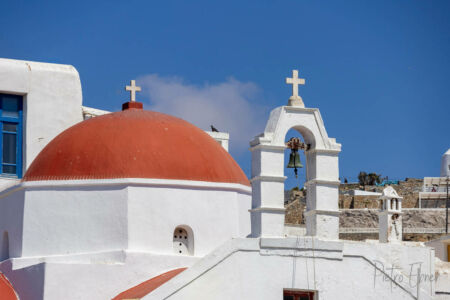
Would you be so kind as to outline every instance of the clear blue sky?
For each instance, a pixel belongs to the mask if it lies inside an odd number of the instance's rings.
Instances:
[[[450,147],[450,1],[292,1],[33,1],[3,0],[0,4],[0,57],[69,64],[74,65],[80,73],[85,106],[117,111],[128,96],[122,88],[132,78],[141,78],[145,87],[163,91],[142,93],[141,99],[151,107],[167,109],[164,104],[172,84],[179,84],[180,91],[191,91],[190,102],[195,95],[206,98],[221,92],[224,84],[224,95],[218,97],[220,103],[227,102],[227,95],[239,99],[232,103],[246,103],[258,111],[243,127],[259,126],[250,135],[261,133],[271,108],[286,104],[291,90],[283,81],[295,67],[307,83],[299,90],[307,106],[320,108],[329,136],[336,138],[343,145],[340,157],[341,177],[355,178],[360,170],[376,172],[394,178],[438,176],[441,155]],[[246,135],[234,144],[232,135],[232,153],[249,176],[250,155],[247,150]],[[225,117],[238,123],[247,116],[225,110]],[[227,131],[228,122],[224,118],[219,129]]]

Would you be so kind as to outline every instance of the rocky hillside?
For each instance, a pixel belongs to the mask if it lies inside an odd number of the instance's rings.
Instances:
[[[363,187],[358,184],[341,184],[340,189],[340,197],[339,202],[340,208],[378,208],[377,196],[352,196],[348,194],[351,190],[362,190],[372,192],[377,192],[381,193],[385,187],[373,186],[367,186]],[[408,178],[403,181],[399,181],[399,185],[392,185],[398,194],[403,197],[402,206],[405,208],[414,208],[418,207],[419,193],[421,191],[423,184],[423,179],[418,179]],[[430,203],[432,207],[436,207],[438,203]],[[445,206],[445,202],[441,204]]]

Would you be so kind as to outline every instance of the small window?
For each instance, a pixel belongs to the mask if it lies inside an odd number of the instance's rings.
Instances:
[[[0,126],[1,132],[0,139],[1,157],[0,174],[8,176],[14,176],[20,178],[22,177],[22,108],[23,104],[22,97],[17,95],[0,94]]]
[[[283,293],[283,300],[316,300],[315,297],[315,292],[313,291],[292,290],[284,290]]]
[[[174,230],[173,239],[173,249],[175,254],[180,255],[193,255],[193,234],[191,229],[187,226],[180,227],[180,226]]]

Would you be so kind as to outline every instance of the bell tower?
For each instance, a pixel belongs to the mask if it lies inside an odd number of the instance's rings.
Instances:
[[[383,243],[394,242],[398,242],[402,241],[402,199],[391,185],[384,189],[381,198],[380,196],[381,204],[381,208],[379,214],[379,241]]]
[[[250,142],[252,157],[252,173],[251,177],[252,191],[252,203],[251,216],[253,237],[276,237],[284,236],[284,221],[285,217],[284,198],[284,158],[286,146],[286,134],[291,129],[297,130],[302,136],[305,142],[306,171],[307,208],[306,215],[307,235],[314,236],[322,239],[337,240],[339,236],[339,226],[338,191],[340,183],[339,178],[338,155],[341,150],[341,145],[333,138],[328,137],[321,115],[317,108],[305,108],[303,101],[298,94],[298,84],[304,84],[305,80],[298,78],[298,71],[294,70],[292,78],[287,78],[285,82],[293,84],[293,94],[289,99],[287,106],[281,106],[272,110],[264,132],[256,137]],[[294,150],[292,166],[296,167],[296,154]]]

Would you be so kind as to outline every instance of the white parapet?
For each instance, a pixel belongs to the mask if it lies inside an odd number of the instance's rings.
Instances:
[[[213,138],[228,152],[229,150],[229,133],[223,132],[218,132],[206,131],[206,133],[210,135]]]
[[[381,193],[377,192],[373,192],[361,190],[350,190],[348,194],[352,196],[381,196]]]
[[[109,113],[110,113],[110,111],[102,110],[84,106],[82,106],[83,119],[85,120],[102,115]]]

